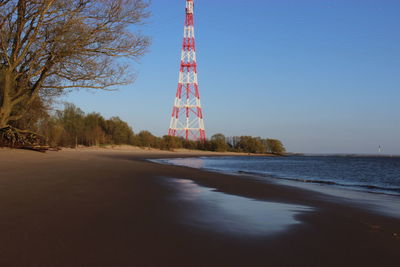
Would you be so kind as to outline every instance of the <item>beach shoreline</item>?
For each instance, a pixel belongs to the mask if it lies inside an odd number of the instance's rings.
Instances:
[[[231,175],[178,166],[157,164],[146,160],[160,158],[229,155],[225,153],[207,153],[155,151],[143,150],[83,149],[41,153],[29,151],[0,149],[0,211],[0,234],[2,241],[0,248],[0,265],[6,266],[230,266],[397,266],[400,249],[400,220],[347,204],[334,196],[276,183],[264,183],[238,175]],[[310,206],[313,211],[296,215],[297,224],[276,235],[250,237],[219,233],[182,224],[184,214],[197,212],[181,201],[171,205],[170,199],[175,197],[177,189],[163,185],[168,178],[190,180],[196,184],[222,193],[261,201]]]
[[[327,195],[335,196],[339,202],[365,209],[382,214],[400,219],[400,195],[395,187],[385,187],[385,191],[376,185],[357,184],[354,180],[350,183],[345,184],[340,180],[321,178],[313,178],[318,176],[318,174],[312,177],[293,176],[293,173],[276,173],[276,166],[281,165],[290,167],[294,165],[307,164],[307,157],[303,158],[293,157],[293,159],[287,158],[275,158],[265,157],[255,158],[247,156],[240,156],[237,158],[233,155],[219,157],[217,156],[207,156],[172,158],[148,159],[151,161],[162,164],[182,166],[208,171],[243,177],[256,180],[262,183],[276,183],[308,190]],[[320,166],[320,169],[325,169],[329,166]],[[265,167],[272,164],[275,168],[271,167]],[[317,159],[313,158],[310,160],[314,161]],[[347,173],[343,173],[344,177]],[[359,173],[358,175],[364,175]]]

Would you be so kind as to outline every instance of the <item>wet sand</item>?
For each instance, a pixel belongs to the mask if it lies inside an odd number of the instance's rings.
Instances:
[[[146,161],[146,158],[193,156],[193,153],[176,153],[148,151],[114,151],[108,150],[68,151],[40,153],[30,151],[0,150],[0,266],[400,266],[400,220],[348,204],[337,197],[284,185],[263,183],[243,177],[208,172],[184,167],[163,165]],[[249,218],[260,215],[258,221]],[[268,228],[263,228],[262,219]]]

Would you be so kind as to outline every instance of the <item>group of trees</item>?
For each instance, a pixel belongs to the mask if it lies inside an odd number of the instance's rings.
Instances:
[[[188,141],[179,138],[172,143],[169,147],[176,148],[180,148],[195,149],[211,151],[222,152],[239,152],[261,154],[267,153],[278,154],[284,154],[286,150],[281,141],[276,139],[264,139],[260,137],[244,136],[239,136],[227,137],[220,133],[214,135],[209,139],[205,140],[204,142],[200,142]],[[165,137],[163,137],[165,144]]]
[[[150,1],[144,0],[104,0],[100,1],[82,0],[0,0],[0,130],[13,128],[12,132],[16,133],[20,130],[14,125],[23,125],[31,119],[36,120],[35,114],[31,114],[32,106],[36,111],[44,110],[36,107],[47,105],[53,98],[74,89],[80,88],[101,89],[111,89],[134,81],[133,72],[127,68],[134,65],[126,59],[137,60],[145,53],[149,44],[149,38],[135,30],[149,14],[147,7]]]
[[[107,145],[120,145],[124,144],[157,149],[170,150],[182,148],[200,150],[223,152],[227,151],[251,153],[270,153],[281,154],[285,152],[285,148],[279,140],[273,139],[263,139],[259,137],[244,136],[226,137],[222,134],[215,134],[209,139],[203,142],[197,141],[188,141],[182,138],[170,136],[157,137],[148,131],[142,131],[137,134],[135,134],[130,126],[124,121],[117,117],[113,117],[106,119],[100,114],[96,112],[85,114],[81,109],[70,103],[66,103],[64,109],[55,111],[50,114],[44,113],[40,116],[35,116],[35,120],[26,120],[24,127],[28,127],[41,135],[46,137],[46,143],[51,146],[58,147],[94,146]]]
[[[134,135],[132,145],[142,146],[169,150],[181,148],[210,151],[223,152],[239,152],[261,154],[269,153],[276,154],[284,154],[286,151],[281,141],[276,139],[263,139],[259,137],[243,136],[226,137],[221,133],[213,135],[211,138],[204,141],[194,141],[190,140],[188,141],[183,138],[169,136],[157,137],[146,131],[141,131],[138,135]]]
[[[86,115],[83,111],[72,104],[66,104],[64,110],[57,111],[52,115],[40,120],[34,127],[39,134],[47,137],[47,143],[52,146],[75,147],[79,145],[88,146],[97,146],[103,144],[128,144],[132,142],[133,131],[128,124],[117,117],[106,119],[98,113],[93,112]]]
[[[226,138],[226,143],[228,147],[228,150],[233,151],[239,152],[256,153],[263,153],[282,154],[286,152],[286,150],[281,141],[277,139],[264,139],[260,137],[244,136],[235,136],[233,137]],[[213,139],[214,135],[212,138]]]

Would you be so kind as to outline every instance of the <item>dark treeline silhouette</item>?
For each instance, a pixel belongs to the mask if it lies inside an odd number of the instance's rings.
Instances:
[[[63,110],[54,111],[51,115],[44,112],[40,114],[35,114],[35,119],[27,120],[25,125],[20,126],[32,128],[39,134],[46,137],[46,142],[49,146],[56,147],[97,146],[106,145],[120,145],[124,144],[157,149],[170,150],[182,148],[189,149],[224,152],[226,151],[252,153],[264,153],[283,154],[285,149],[281,142],[275,139],[263,139],[259,137],[244,136],[226,137],[222,134],[216,134],[204,142],[196,141],[187,141],[183,138],[168,136],[158,137],[147,131],[142,131],[135,135],[130,126],[118,117],[113,117],[106,119],[100,114],[95,112],[86,114],[81,109],[70,103],[66,103]]]

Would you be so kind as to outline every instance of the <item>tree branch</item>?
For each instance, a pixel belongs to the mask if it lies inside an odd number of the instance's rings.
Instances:
[[[75,85],[57,86],[42,86],[42,88],[51,88],[60,89],[77,88],[82,88],[95,89],[99,89],[109,91],[116,91],[116,89],[108,89],[106,88],[118,85],[126,85],[125,83],[121,82],[122,83],[118,83],[108,84],[103,86],[85,85]]]
[[[54,2],[56,0],[49,0],[47,4],[45,4],[40,13],[38,21],[36,26],[33,31],[33,34],[28,39],[29,41],[28,42],[21,53],[20,52],[20,56],[16,59],[14,63],[14,67],[20,63],[26,55],[29,50],[29,49],[36,39],[37,36],[40,28],[42,25],[44,18],[44,16],[50,7]]]

